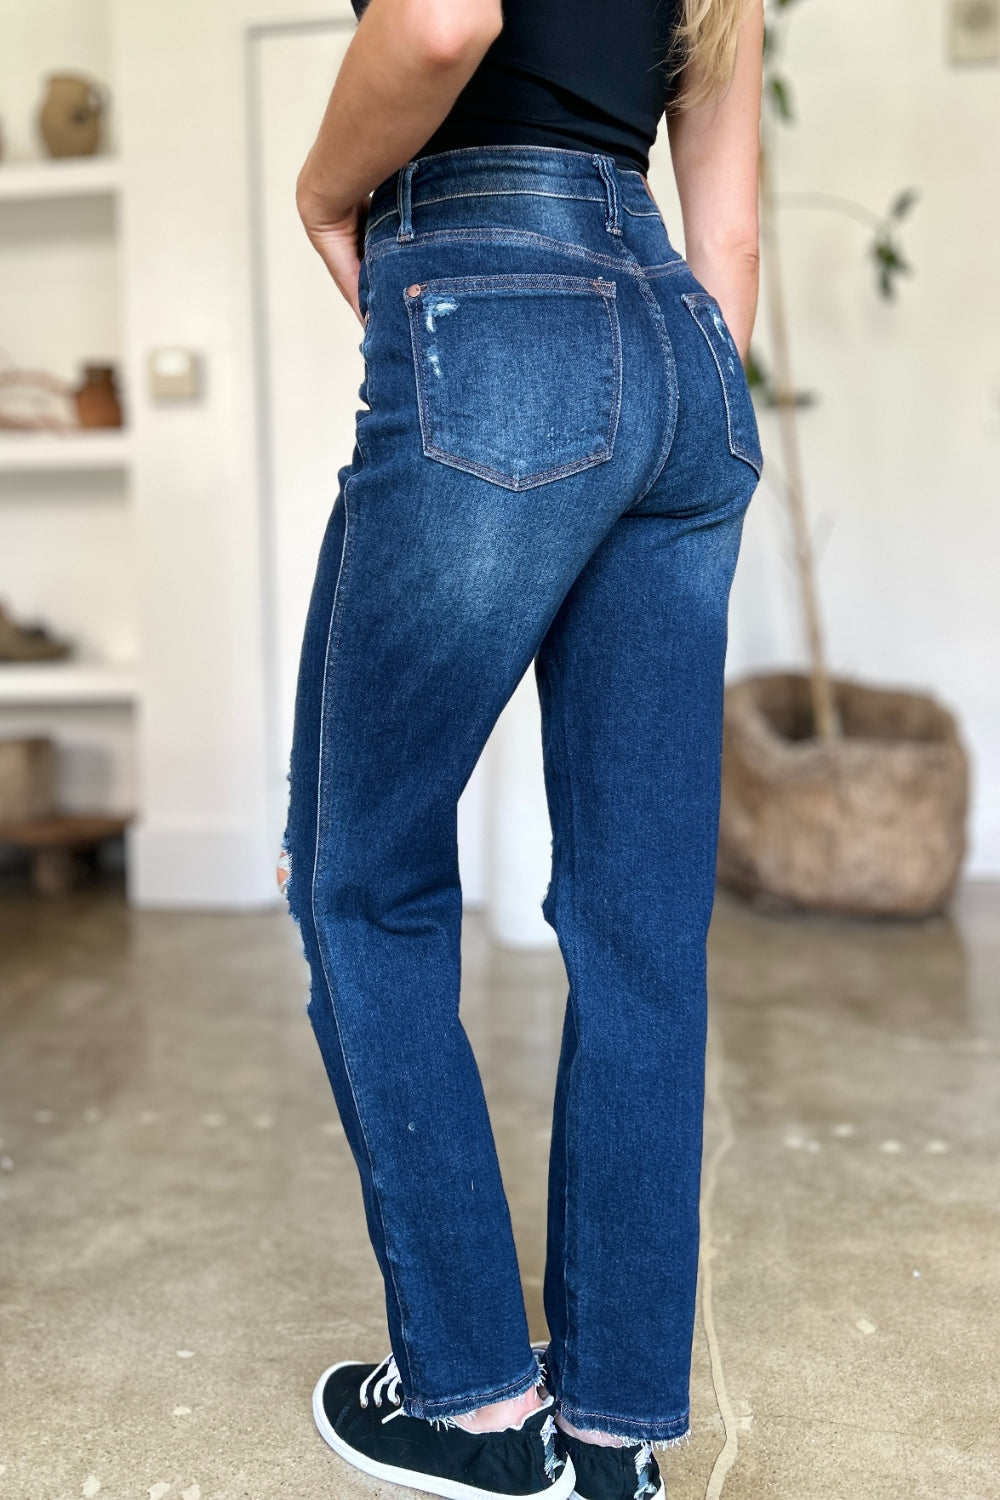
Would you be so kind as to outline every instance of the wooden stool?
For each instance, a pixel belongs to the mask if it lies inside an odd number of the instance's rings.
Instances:
[[[81,867],[76,855],[95,852],[101,843],[122,833],[132,819],[122,816],[57,813],[48,816],[0,822],[0,843],[27,850],[31,857],[31,876],[34,889],[43,896],[59,896],[72,889],[78,882]]]

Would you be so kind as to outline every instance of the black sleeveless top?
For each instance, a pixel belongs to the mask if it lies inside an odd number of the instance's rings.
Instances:
[[[674,41],[683,0],[503,0],[504,26],[444,121],[416,156],[467,146],[499,144],[529,144],[608,153],[622,166],[646,172],[659,121],[677,86]],[[357,16],[361,14],[369,0],[351,0]]]

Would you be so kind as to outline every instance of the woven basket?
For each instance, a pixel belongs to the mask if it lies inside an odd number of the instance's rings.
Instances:
[[[968,785],[967,759],[952,716],[929,696],[839,681],[833,685],[845,735],[840,741],[828,745],[813,739],[808,678],[798,674],[776,674],[744,679],[726,691],[718,876],[721,883],[747,896],[779,906],[854,916],[923,917],[943,910],[953,893],[964,857]]]
[[[56,790],[56,758],[54,742],[46,737],[0,740],[0,821],[37,817],[50,813],[54,809]]]

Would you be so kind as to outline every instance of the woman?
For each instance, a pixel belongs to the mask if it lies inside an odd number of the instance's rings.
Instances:
[[[576,0],[372,0],[347,53],[297,189],[297,204],[308,234],[364,325],[365,377],[355,450],[328,523],[306,625],[296,708],[284,884],[313,975],[309,1013],[362,1181],[368,1228],[385,1281],[392,1355],[380,1364],[337,1363],[318,1380],[313,1409],[321,1433],[342,1457],[379,1478],[450,1497],[579,1495],[584,1500],[647,1500],[663,1493],[652,1449],[686,1437],[697,1254],[705,1028],[705,941],[713,896],[727,600],[745,511],[760,474],[760,443],[743,372],[757,295],[756,175],[762,41],[761,0]],[[557,933],[571,983],[554,1105],[545,1290],[549,1345],[530,1346],[510,1223],[478,1072],[458,1016],[460,907],[455,805],[501,708],[533,661],[540,695],[554,862],[543,911]],[[688,259],[673,248],[645,180],[649,148],[666,108]]]

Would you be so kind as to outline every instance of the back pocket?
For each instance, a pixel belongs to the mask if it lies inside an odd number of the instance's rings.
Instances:
[[[759,478],[762,470],[762,455],[755,412],[739,354],[716,299],[706,292],[684,293],[681,299],[698,324],[709,346],[720,377],[726,409],[730,452],[751,466]]]
[[[507,274],[432,280],[405,288],[424,456],[481,477],[512,491],[535,487],[608,461],[612,457],[621,403],[621,340],[613,282],[574,276]]]

